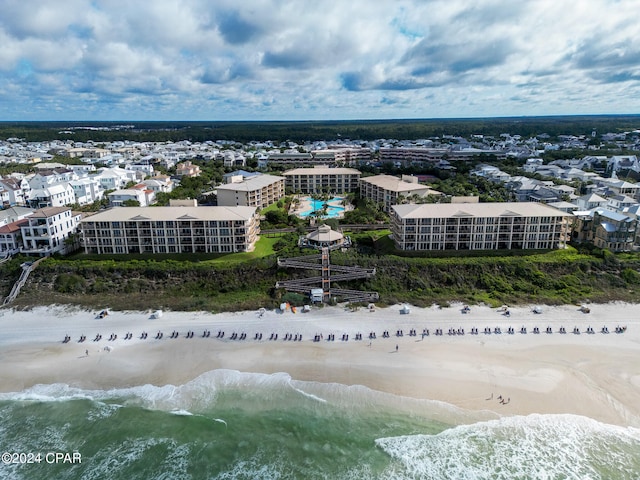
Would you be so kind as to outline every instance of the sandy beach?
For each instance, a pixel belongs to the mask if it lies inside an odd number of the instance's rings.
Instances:
[[[2,333],[0,341],[0,391],[15,392],[40,384],[62,383],[89,389],[105,389],[144,385],[183,384],[210,370],[225,369],[261,373],[287,372],[295,380],[359,385],[405,397],[442,401],[475,413],[480,417],[540,413],[576,413],[607,423],[640,427],[640,305],[618,304],[590,305],[591,313],[581,313],[577,306],[544,307],[539,315],[529,307],[512,307],[508,318],[500,310],[478,306],[463,314],[460,305],[423,309],[412,307],[409,314],[400,314],[400,306],[354,311],[341,307],[314,308],[306,313],[269,311],[214,314],[199,312],[165,312],[160,319],[150,319],[150,312],[111,312],[106,318],[96,318],[99,312],[59,306],[22,311],[4,310],[0,317]],[[245,340],[230,340],[233,333],[248,335]],[[302,341],[284,340],[287,334],[302,336]],[[449,329],[463,329],[465,334],[448,335]],[[627,326],[625,333],[615,333],[616,326]],[[224,339],[215,338],[220,330],[225,332]],[[268,340],[272,333],[278,333],[278,340]],[[179,338],[169,338],[174,330],[179,332]],[[389,331],[391,338],[382,338],[383,331]],[[443,335],[435,336],[435,329],[443,329]],[[209,338],[201,338],[206,330],[211,331]],[[480,329],[477,335],[470,334],[473,327]],[[369,340],[369,332],[375,332],[377,338]],[[61,343],[66,335],[72,337],[68,343]],[[322,335],[322,340],[314,342],[314,335]],[[516,330],[512,335],[506,332],[510,326]],[[103,335],[101,341],[93,341],[97,334]],[[600,332],[606,324],[610,334]],[[484,334],[485,327],[491,328],[492,334]],[[424,329],[429,329],[429,336],[421,336]],[[262,333],[262,340],[255,340],[256,333]],[[596,333],[585,333],[590,325]],[[113,341],[108,340],[113,333],[119,337]],[[194,331],[193,338],[186,338],[189,331]],[[500,326],[502,334],[492,333]],[[155,339],[159,330],[164,338]],[[536,325],[541,333],[532,333]],[[581,333],[572,333],[576,325]],[[148,338],[139,338],[146,330]],[[363,340],[354,340],[359,332]],[[133,338],[124,340],[129,331]],[[566,334],[558,333],[565,326]]]

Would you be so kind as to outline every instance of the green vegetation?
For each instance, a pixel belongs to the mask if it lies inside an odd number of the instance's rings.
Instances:
[[[474,134],[499,137],[503,132],[528,137],[546,133],[552,139],[562,134],[575,135],[590,134],[594,128],[599,132],[620,132],[637,128],[638,115],[598,115],[591,116],[506,117],[502,118],[379,120],[288,122],[135,122],[135,128],[112,130],[69,130],[76,126],[114,127],[113,122],[0,122],[0,138],[22,138],[28,141],[40,141],[53,139],[104,142],[118,140],[153,142],[190,140],[196,142],[223,140],[231,140],[239,142],[268,141],[283,142],[289,140],[297,142],[343,138],[370,140],[381,138],[418,139],[447,135],[456,136],[467,136]]]
[[[372,279],[333,285],[339,287],[379,291],[383,305],[405,302],[422,306],[453,301],[494,305],[526,303],[565,304],[589,301],[602,302],[617,300],[636,301],[640,292],[640,256],[636,254],[614,254],[596,249],[580,251],[573,248],[548,252],[513,251],[507,252],[469,252],[452,256],[447,252],[413,254],[395,251],[387,230],[351,234],[356,247],[348,251],[332,253],[332,263],[376,268],[378,274]],[[305,276],[304,272],[277,269],[276,255],[285,257],[316,252],[308,250],[301,252],[297,246],[297,232],[274,238],[262,237],[254,252],[242,254],[186,256],[114,256],[110,258],[80,255],[68,259],[48,258],[36,268],[14,305],[20,307],[58,303],[78,304],[94,308],[110,307],[117,309],[153,309],[228,311],[277,306],[283,298],[299,305],[303,300],[273,287],[278,280]],[[23,258],[15,258],[0,267],[0,287],[5,296],[17,278]]]

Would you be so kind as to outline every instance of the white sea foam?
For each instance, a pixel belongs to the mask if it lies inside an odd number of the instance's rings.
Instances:
[[[295,391],[306,397],[319,402],[323,403],[327,403],[327,400],[316,395],[306,392],[302,389],[298,388],[294,385],[294,382],[290,382],[291,388]]]
[[[179,416],[193,416],[194,414],[186,410],[182,409],[178,410],[174,410],[170,411],[171,414]]]
[[[116,449],[111,449],[103,453],[99,452],[93,457],[83,473],[83,479],[90,480],[95,480],[117,476],[121,477],[135,464],[140,461],[148,452],[163,449],[166,453],[157,464],[147,466],[146,471],[148,478],[171,479],[186,479],[191,477],[188,473],[188,460],[191,452],[188,445],[178,445],[174,440],[165,438],[149,438],[141,439],[124,440]]]
[[[225,427],[228,427],[228,425],[226,421],[222,419],[218,418],[214,418],[213,421],[220,423],[225,425]]]
[[[271,374],[251,373],[220,369],[204,373],[191,381],[179,386],[172,385],[156,386],[150,384],[125,388],[105,390],[94,390],[82,389],[63,384],[37,385],[18,393],[0,393],[0,400],[9,400],[42,402],[86,399],[113,405],[115,400],[117,404],[170,412],[183,411],[198,413],[207,411],[216,406],[220,392],[232,391],[249,400],[260,398],[259,404],[267,407],[274,402],[280,403],[287,398],[287,392],[293,391],[317,404],[328,404],[346,411],[360,411],[364,409],[384,409],[388,408],[425,415],[448,424],[468,423],[497,417],[491,412],[469,412],[443,402],[409,398],[376,391],[364,386],[293,380],[289,374],[283,372]],[[105,407],[104,416],[113,413],[110,407]],[[300,399],[290,397],[290,401],[295,402]]]
[[[603,424],[589,418],[571,415],[532,415],[524,417],[510,417],[451,428],[436,435],[417,435],[377,439],[376,444],[392,457],[400,461],[411,475],[426,479],[493,480],[520,478],[548,479],[561,478],[580,480],[602,480],[610,478],[636,480],[640,474],[640,429]],[[604,465],[615,465],[615,477],[611,477],[601,471]]]

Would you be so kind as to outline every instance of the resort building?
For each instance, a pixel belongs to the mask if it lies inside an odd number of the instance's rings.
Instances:
[[[263,174],[258,174],[246,178],[241,175],[227,177],[228,183],[217,187],[218,206],[247,206],[262,209],[280,200],[285,194],[285,177]]]
[[[392,207],[391,214],[392,233],[397,248],[403,250],[485,250],[508,249],[548,249],[563,248],[566,244],[571,215],[541,203],[509,202],[511,203],[492,203],[396,205]]]
[[[361,172],[355,169],[347,168],[332,168],[325,166],[317,166],[313,168],[302,168],[290,170],[283,173],[285,179],[285,187],[289,190],[296,193],[312,194],[317,193],[325,193],[342,194],[356,191],[358,187]]]
[[[372,155],[371,148],[341,145],[331,145],[327,147],[329,151],[333,152],[334,155],[333,160],[338,164],[344,166],[353,166],[363,162],[371,161]]]
[[[243,206],[233,207],[159,207],[147,208],[141,207],[113,208],[85,218],[81,221],[82,244],[86,253],[103,254],[151,253],[224,253],[252,251],[258,238],[259,230],[259,217],[255,208]]]
[[[31,215],[25,218],[25,223],[20,225],[22,241],[21,253],[33,255],[47,256],[57,253],[63,255],[74,250],[76,246],[73,242],[73,235],[77,232],[81,214],[72,212],[70,207],[48,207],[37,210]]]
[[[425,197],[428,195],[442,195],[441,192],[431,189],[427,186],[418,183],[418,178],[405,175],[401,178],[388,175],[378,175],[360,179],[360,196],[371,200],[375,203],[382,204],[384,212],[389,212],[392,205],[410,201],[411,196]]]
[[[379,151],[381,162],[388,162],[396,164],[407,165],[414,163],[436,163],[445,157],[450,149],[446,148],[406,147],[381,147]]]
[[[481,155],[489,155],[501,159],[507,158],[505,152],[498,150],[483,150],[472,148],[454,148],[450,147],[444,148],[414,147],[382,147],[379,152],[380,154],[380,161],[393,163],[399,166],[406,166],[414,164],[420,165],[431,164],[437,164],[444,160],[468,160]]]

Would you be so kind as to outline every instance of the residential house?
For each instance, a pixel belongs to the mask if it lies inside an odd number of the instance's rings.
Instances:
[[[604,208],[595,208],[590,210],[574,212],[575,220],[573,229],[572,240],[578,243],[588,242],[599,248],[607,249],[616,252],[630,251],[633,249],[637,233],[637,219],[619,212],[615,212]]]
[[[28,196],[31,190],[31,187],[28,182],[24,177],[19,178],[17,177],[10,176],[8,177],[0,178],[0,188],[4,189],[7,193],[8,199],[8,205],[13,206],[13,205],[22,206],[26,205]]]
[[[626,208],[628,208],[638,204],[638,202],[636,199],[629,197],[625,195],[614,195],[607,198],[607,208],[616,211],[622,212]]]
[[[155,194],[160,193],[170,193],[174,187],[174,183],[170,176],[164,175],[157,175],[149,179],[143,180],[141,183],[145,185],[147,189],[152,190]]]
[[[140,184],[128,189],[117,190],[108,194],[109,205],[113,207],[118,207],[122,206],[129,201],[137,201],[140,207],[145,207],[151,204],[155,201],[155,194],[152,190],[147,188],[145,184]]]
[[[100,183],[104,191],[105,190],[117,190],[123,188],[130,182],[136,180],[136,172],[130,170],[128,171],[119,167],[114,167],[110,168],[102,168],[95,177]]]
[[[196,177],[201,174],[201,170],[199,166],[194,164],[190,161],[186,161],[181,163],[176,166],[176,174],[181,177]]]
[[[596,194],[587,194],[576,199],[576,203],[581,210],[591,210],[597,208],[603,208],[607,206],[608,200]]]
[[[16,206],[1,210],[0,211],[0,226],[8,225],[9,224],[23,219],[33,214],[35,210],[31,208]]]
[[[29,222],[25,219],[16,221],[0,226],[0,256],[3,257],[19,253],[22,245],[21,227]]]
[[[227,150],[222,153],[223,161],[223,166],[231,168],[240,167],[246,167],[246,157],[240,152],[232,150]]]
[[[71,170],[64,168],[56,168],[54,169],[38,170],[33,177],[29,180],[29,184],[32,189],[49,187],[53,185],[64,184],[79,177]]]
[[[22,239],[21,253],[32,255],[47,256],[58,253],[63,255],[69,253],[75,249],[74,236],[78,230],[81,214],[72,212],[70,207],[46,207],[35,211],[32,215],[26,218],[26,223],[20,226]]]
[[[141,173],[143,178],[153,175],[154,171],[154,167],[149,163],[125,165],[125,170],[130,170]]]
[[[72,188],[75,196],[75,202],[79,205],[86,205],[91,204],[102,199],[104,195],[104,191],[100,182],[94,177],[86,177],[69,182],[69,184]]]
[[[74,190],[68,182],[66,183],[60,183],[40,188],[33,188],[30,192],[27,201],[28,205],[33,208],[59,207],[75,204],[75,197]]]
[[[598,180],[598,185],[605,188],[605,193],[609,195],[626,195],[640,201],[640,184],[636,184],[613,178],[608,179],[602,179]]]

